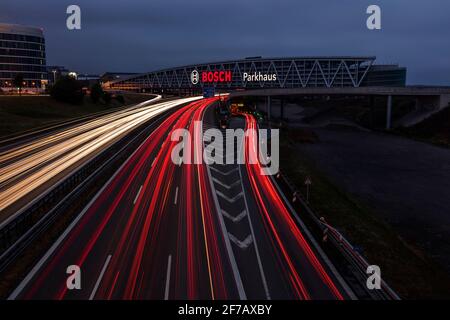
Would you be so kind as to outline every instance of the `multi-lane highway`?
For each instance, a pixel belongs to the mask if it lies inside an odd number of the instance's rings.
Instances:
[[[11,294],[10,299],[281,299],[353,299],[352,293],[307,231],[301,220],[285,201],[270,176],[261,175],[261,164],[189,164],[172,161],[171,152],[179,143],[170,138],[176,129],[186,129],[194,139],[186,150],[185,157],[203,158],[203,131],[215,126],[213,106],[219,98],[210,98],[192,102],[167,116],[103,187],[23,279]],[[67,268],[72,265],[79,266],[81,271],[81,290],[68,290],[67,285]],[[254,130],[258,125],[252,116],[244,114],[234,120],[232,126]],[[127,127],[157,111],[147,111],[123,120]],[[247,136],[245,152],[247,157],[258,149]],[[45,155],[51,145],[43,148],[41,155]],[[75,142],[83,137],[81,132],[75,136]],[[59,148],[51,149],[57,154]]]
[[[128,134],[131,130],[144,123],[173,108],[199,98],[190,98],[156,103],[160,97],[154,99],[120,111],[98,117],[93,120],[52,133],[44,134],[36,139],[2,150],[0,154],[0,226],[6,224],[17,213],[41,196],[53,186],[62,180],[69,174],[78,169],[98,154]]]

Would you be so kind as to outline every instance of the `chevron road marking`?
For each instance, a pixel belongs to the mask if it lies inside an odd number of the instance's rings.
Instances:
[[[243,192],[241,192],[232,198],[230,198],[221,192],[216,190],[216,194],[226,200],[231,203],[234,203],[239,199],[243,197]]]
[[[247,212],[248,211],[244,210],[239,214],[237,216],[233,216],[227,212],[223,209],[221,209],[223,215],[229,219],[234,223],[240,222],[247,214]]]
[[[230,240],[240,248],[243,249],[247,249],[249,245],[253,243],[253,239],[250,233],[243,241],[241,241],[234,236],[233,234],[229,233],[228,232]]]

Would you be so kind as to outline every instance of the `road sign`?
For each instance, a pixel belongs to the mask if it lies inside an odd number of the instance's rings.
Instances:
[[[306,184],[304,185],[311,185],[312,183],[311,178],[308,176],[307,176],[304,183]]]
[[[215,93],[215,88],[211,87],[208,87],[203,89],[203,95],[205,98],[214,97]]]
[[[310,177],[308,176],[307,175],[304,183],[306,186],[306,200],[308,204],[309,202],[310,187],[312,183],[312,182]]]

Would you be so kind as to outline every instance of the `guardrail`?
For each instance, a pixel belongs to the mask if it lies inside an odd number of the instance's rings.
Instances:
[[[43,192],[37,196],[30,202],[11,216],[6,219],[0,223],[0,250],[2,249],[1,232],[5,225],[11,223],[9,222],[17,217],[15,216],[21,215],[23,211],[28,210],[33,207],[36,203],[41,201],[43,197],[47,196],[49,192],[50,194],[54,190],[58,191],[57,188],[62,188],[66,189],[67,186],[63,184],[69,184],[73,182],[78,183],[80,181],[71,181],[72,174],[68,174],[66,178],[61,180],[56,183],[50,188]],[[126,109],[133,110],[147,105],[154,102],[161,100],[161,96],[157,96],[157,97],[151,100],[141,103],[125,108]],[[79,169],[89,165],[90,161],[81,166]],[[78,119],[84,119],[83,117]]]
[[[381,289],[375,289],[371,290],[367,288],[366,283],[368,276],[366,272],[369,264],[366,260],[346,238],[335,228],[327,223],[324,218],[320,218],[313,212],[304,199],[302,194],[289,179],[283,173],[279,172],[273,181],[282,189],[282,184],[292,197],[288,199],[293,207],[300,208],[302,212],[307,212],[309,221],[313,223],[316,230],[320,232],[321,238],[321,242],[329,244],[331,249],[339,253],[344,260],[348,267],[354,277],[349,285],[354,289],[354,285],[358,286],[357,290],[360,297],[363,290],[368,298],[386,300],[400,300],[400,298],[395,292],[382,278],[381,281]]]
[[[2,137],[0,141],[0,148],[8,145],[13,141],[21,140],[33,137],[39,134],[43,134],[55,131],[55,130],[64,128],[68,126],[79,124],[86,121],[95,119],[102,116],[113,114],[113,113],[123,111],[128,109],[131,110],[138,108],[151,103],[155,103],[163,98],[159,95],[152,95],[156,97],[142,103],[132,104],[115,108],[109,110],[105,110],[97,112],[77,118],[64,121],[59,121],[51,123],[45,126],[23,131],[20,133],[13,134]]]
[[[51,223],[59,216],[65,213],[72,203],[77,199],[89,188],[93,186],[100,176],[104,174],[124,158],[124,154],[128,154],[126,151],[132,150],[138,147],[152,129],[161,122],[168,113],[173,111],[169,110],[157,116],[157,118],[151,120],[151,125],[147,122],[134,129],[130,134],[126,135],[92,159],[88,162],[82,165],[79,169],[72,173],[59,183],[53,186],[48,193],[26,209],[17,214],[9,221],[0,228],[0,273],[35,239],[44,232]]]

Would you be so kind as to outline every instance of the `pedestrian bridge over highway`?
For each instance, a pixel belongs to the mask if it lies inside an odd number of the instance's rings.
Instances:
[[[331,88],[381,86],[404,86],[406,78],[406,68],[395,65],[374,65],[376,57],[368,57],[335,56],[331,57],[297,57],[275,58],[250,57],[243,59],[218,62],[196,64],[154,71],[133,76],[104,84],[108,89],[121,90],[128,90],[152,92],[176,92],[191,94],[197,92],[203,92],[204,88],[214,88],[218,90],[232,90],[270,88],[303,88],[322,87]]]
[[[271,100],[275,97],[279,98],[283,101],[282,97],[287,96],[364,96],[368,97],[381,96],[386,97],[386,129],[390,129],[392,125],[392,104],[395,97],[409,96],[415,98],[417,110],[426,110],[429,112],[422,112],[424,116],[432,114],[449,106],[450,102],[450,87],[409,86],[403,87],[361,87],[323,88],[280,88],[278,89],[272,88],[252,90],[236,91],[230,94],[230,98],[234,98],[247,96],[262,97],[267,97],[267,107],[269,118],[271,111]],[[283,107],[283,102],[280,106]]]
[[[120,80],[103,83],[104,88],[108,90],[121,90],[184,96],[203,94],[209,92],[208,96],[218,92],[231,92],[231,97],[248,96],[267,96],[267,102],[269,114],[271,97],[280,97],[293,95],[362,96],[386,96],[386,128],[391,129],[392,100],[399,96],[407,96],[416,97],[416,110],[425,110],[424,115],[438,111],[447,106],[450,101],[450,87],[414,87],[406,86],[406,68],[395,65],[379,65],[375,64],[376,57],[350,56],[331,56],[329,57],[297,57],[275,58],[250,57],[243,59],[190,65],[154,71],[131,76]]]

